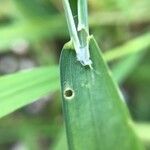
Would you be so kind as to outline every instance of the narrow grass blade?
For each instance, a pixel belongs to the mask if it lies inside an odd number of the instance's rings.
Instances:
[[[46,18],[51,16],[55,12],[53,8],[51,6],[53,5],[47,5],[47,2],[46,1],[32,0],[28,1],[30,0],[12,0],[17,9],[23,17],[21,18],[24,19],[29,20],[31,21],[35,19],[35,18],[39,18],[41,17],[46,19]]]
[[[0,78],[0,118],[22,107],[35,101],[39,98],[43,96],[49,92],[53,92],[59,88],[58,68],[56,67],[52,67],[48,69],[48,67],[44,67],[46,68],[35,69],[23,72],[17,73],[12,75],[8,75]]]
[[[70,5],[70,4],[69,0],[63,0],[64,10],[65,10],[66,18],[68,25],[70,36],[71,39],[75,48],[77,59],[81,64],[85,66],[88,65],[90,66],[92,62],[91,63],[89,52],[89,45],[87,37],[88,37],[88,28],[87,15],[87,2],[86,0],[82,1],[79,0],[78,3],[79,10],[78,13],[78,18],[79,16],[78,23],[78,32],[76,27],[72,12]],[[83,19],[84,18],[83,22],[81,19]],[[85,11],[86,11],[86,12],[82,12]]]
[[[77,57],[81,63],[85,66],[87,65],[91,66],[92,62],[90,59],[89,46],[88,38],[89,34],[88,16],[87,0],[78,0],[78,34],[80,42],[80,51],[77,55]]]
[[[133,54],[126,57],[120,60],[118,61],[120,62],[118,62],[113,65],[111,70],[115,80],[120,84],[122,84],[130,75],[139,64],[141,61],[145,53],[143,54],[144,53],[140,53],[136,54]]]
[[[40,19],[36,19],[31,21],[33,22],[26,22],[24,21],[20,22],[16,22],[12,24],[5,26],[1,27],[0,30],[0,52],[3,51],[1,52],[7,51],[12,49],[14,45],[14,43],[19,43],[20,45],[19,41],[24,40],[30,43],[33,43],[44,38],[54,39],[56,37],[66,37],[67,33],[65,29],[66,29],[65,24],[62,17],[58,16],[53,16],[55,17],[50,17],[46,20],[42,18]],[[63,30],[59,30],[58,32],[58,28],[60,28]]]
[[[88,17],[88,11],[87,4],[87,0],[78,0],[78,30],[80,30],[85,29],[88,34],[89,32]]]
[[[150,48],[150,32],[147,33],[141,36],[129,41],[122,46],[120,47],[115,48],[110,51],[108,51],[105,55],[104,53],[105,57],[106,62],[107,61],[111,61],[115,59],[120,58],[124,56],[131,55],[129,54],[134,54],[138,52],[142,51],[148,48],[149,46]]]
[[[70,35],[70,37],[73,43],[77,54],[79,53],[80,49],[80,41],[79,40],[77,31],[75,23],[71,9],[70,5],[69,0],[63,0],[63,4],[64,8],[67,21],[69,31]]]
[[[91,58],[93,62],[93,69],[86,67],[82,66],[76,59],[74,50],[70,44],[67,44],[64,48],[61,56],[60,67],[62,93],[64,114],[66,125],[68,144],[70,150],[81,150],[85,149],[96,150],[109,150],[113,148],[115,150],[142,150],[143,148],[136,135],[133,128],[132,121],[124,101],[121,96],[117,87],[114,83],[111,77],[109,70],[106,65],[104,61],[97,45],[93,37],[90,40],[90,50]]]

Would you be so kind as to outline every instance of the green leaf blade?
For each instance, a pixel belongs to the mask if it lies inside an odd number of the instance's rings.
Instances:
[[[22,107],[35,101],[39,98],[50,92],[53,92],[60,88],[59,87],[58,68],[54,66],[55,67],[44,67],[36,69],[25,71],[11,75],[8,75],[0,78],[0,118]]]
[[[93,63],[92,70],[88,67],[83,67],[77,60],[75,55],[75,51],[70,47],[64,47],[61,58],[60,66],[61,72],[61,81],[63,102],[63,106],[65,118],[69,150],[82,150],[86,149],[95,150],[108,150],[112,149],[119,150],[140,150],[144,148],[140,143],[134,131],[129,113],[124,102],[123,101],[118,89],[118,88],[114,83],[112,79],[108,69],[102,57],[102,54],[99,54],[99,49],[94,39],[92,37],[90,40],[90,48],[91,58]]]

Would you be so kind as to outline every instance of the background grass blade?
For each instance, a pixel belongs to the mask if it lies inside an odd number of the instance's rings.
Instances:
[[[135,134],[130,117],[129,113],[120,95],[116,85],[113,82],[108,69],[103,59],[101,54],[99,54],[99,49],[96,43],[92,37],[90,41],[90,46],[91,58],[93,62],[93,71],[89,68],[83,67],[76,59],[75,52],[68,43],[64,48],[62,53],[60,65],[61,73],[61,81],[63,102],[63,106],[66,125],[68,143],[70,150],[96,149],[103,150],[110,150],[113,146],[113,149],[118,150],[139,150],[143,149],[143,148]]]
[[[114,59],[120,58],[126,56],[130,54],[134,54],[135,53],[143,50],[148,48],[149,46],[150,48],[150,33],[146,33],[148,34],[144,34],[144,35],[134,39],[130,41],[129,41],[121,47],[121,51],[120,52],[120,47],[112,49],[112,50],[107,52],[104,57],[106,57],[104,58],[108,61],[116,60]]]
[[[50,39],[57,37],[66,37],[67,33],[65,30],[65,26],[65,22],[58,16],[53,17],[55,18],[51,17],[47,20],[44,19],[32,20],[32,22],[28,22],[22,21],[3,27],[0,28],[0,51],[5,52],[3,51],[7,51],[13,47],[13,43],[19,42],[19,40],[25,40],[30,43],[31,42],[32,44],[37,41],[47,37]],[[59,32],[57,30],[59,27],[64,29],[64,30],[63,30]]]
[[[126,57],[120,60],[118,61],[120,62],[115,63],[111,69],[112,71],[112,73],[116,81],[120,84],[122,84],[125,80],[126,82],[126,78],[130,76],[130,75],[138,65],[142,59],[144,55],[143,53],[136,53],[138,54],[133,54]]]
[[[0,117],[2,117],[16,110],[17,109],[22,107],[37,100],[39,98],[43,96],[49,92],[53,92],[59,88],[58,72],[58,68],[54,66],[54,67],[49,68],[47,67],[39,69],[35,69],[23,72],[18,73],[13,75],[9,75],[0,78]]]
[[[52,2],[44,1],[34,0],[30,1],[26,0],[19,1],[21,0],[13,0],[13,2],[17,8],[18,11],[20,11],[23,17],[24,18],[28,20],[33,20],[33,19],[42,17],[42,18],[44,17],[45,19],[50,16],[54,14],[54,11],[56,14],[56,10],[54,8],[50,7],[51,3]]]

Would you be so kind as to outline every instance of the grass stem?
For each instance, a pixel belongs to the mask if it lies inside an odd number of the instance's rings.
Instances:
[[[88,65],[91,66],[92,62],[90,59],[89,48],[88,36],[89,36],[88,18],[87,5],[87,0],[78,0],[78,32],[77,30],[73,16],[70,5],[68,0],[63,0],[64,7],[67,21],[70,35],[71,39],[73,42],[75,49],[77,57],[77,60],[84,66]]]
[[[78,34],[76,29],[75,22],[73,18],[73,16],[70,5],[68,0],[63,0],[63,4],[64,8],[67,21],[69,32],[71,39],[73,42],[76,52],[77,53],[78,53],[80,46],[80,42],[78,38]]]
[[[85,30],[86,28],[86,31],[89,35],[89,31],[88,18],[88,13],[87,0],[78,0],[78,30],[80,30],[84,28]]]

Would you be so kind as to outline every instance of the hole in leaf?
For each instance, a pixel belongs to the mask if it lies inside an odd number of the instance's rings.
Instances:
[[[65,88],[64,95],[65,99],[71,100],[74,96],[74,91],[72,89],[68,88],[66,90]]]

